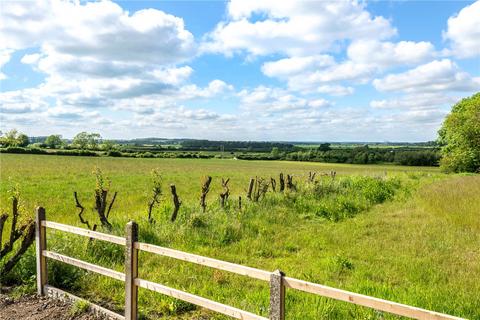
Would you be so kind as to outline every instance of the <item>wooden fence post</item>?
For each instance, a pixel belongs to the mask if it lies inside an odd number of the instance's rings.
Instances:
[[[285,288],[283,279],[285,275],[282,271],[276,270],[271,274],[270,279],[270,305],[269,320],[285,320]]]
[[[43,254],[43,250],[46,250],[46,228],[40,224],[46,219],[46,215],[44,207],[36,207],[36,221],[35,225],[36,233],[36,263],[37,285],[37,293],[41,296],[45,294],[44,287],[47,283],[47,265],[46,258]]]
[[[138,225],[133,221],[129,221],[126,226],[126,238],[125,261],[125,320],[136,320],[137,318],[138,287],[135,285],[134,280],[138,275],[138,250],[134,248],[134,243],[138,241]]]

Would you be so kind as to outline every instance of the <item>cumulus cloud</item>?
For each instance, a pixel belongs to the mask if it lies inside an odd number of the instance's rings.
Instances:
[[[380,68],[386,68],[398,65],[406,65],[420,63],[432,58],[435,54],[434,46],[429,42],[425,42],[401,41],[397,43],[387,42],[382,42],[375,39],[369,40],[358,40],[349,45],[347,52],[348,57],[355,62],[366,64],[372,64],[377,66]]]
[[[11,53],[12,51],[30,48],[39,52],[24,55],[20,62],[30,65],[37,71],[43,73],[47,76],[42,86],[43,96],[50,98],[52,106],[104,107],[113,105],[112,99],[126,99],[138,96],[161,94],[175,94],[191,75],[194,70],[189,66],[177,66],[195,56],[196,45],[193,36],[185,27],[182,19],[155,9],[146,9],[137,11],[131,14],[123,9],[117,4],[110,1],[95,2],[37,1],[35,2],[7,2],[2,4],[0,31],[0,40],[3,47],[0,62],[5,61],[3,52]]]
[[[314,108],[322,108],[332,106],[333,103],[323,98],[315,97],[308,98],[297,95],[285,89],[274,87],[259,86],[251,90],[243,90],[238,93],[241,100],[241,105],[242,109],[255,114],[269,117],[274,113],[289,113],[290,111],[299,112]]]
[[[442,92],[437,92],[435,93],[420,93],[408,94],[402,97],[398,98],[391,99],[373,100],[369,103],[371,107],[377,109],[393,109],[412,110],[427,109],[438,108],[442,106],[449,106],[453,104],[460,99],[458,97],[447,95]]]
[[[429,63],[421,65],[415,68],[399,74],[391,74],[381,79],[375,79],[373,83],[376,89],[382,91],[397,91],[410,93],[413,92],[427,92],[450,91],[457,91],[472,92],[480,89],[480,79],[471,77],[468,73],[461,71],[455,63],[448,59],[436,60]]]
[[[313,55],[315,56],[297,57],[285,58],[280,60],[267,62],[262,65],[262,72],[266,75],[270,77],[288,77],[302,73],[309,70],[320,68],[324,68],[335,64],[334,57],[327,55]]]
[[[56,53],[97,59],[102,61],[147,62],[158,64],[175,63],[190,58],[194,49],[194,42],[193,35],[184,28],[184,23],[182,19],[154,9],[139,10],[131,15],[117,4],[110,1],[90,2],[82,4],[78,2],[55,1],[18,2],[2,2],[0,34],[0,41],[4,47],[16,50],[31,47],[41,46]]]
[[[17,114],[35,111],[43,119],[59,122],[100,119],[97,109],[106,107],[119,111],[131,111],[138,115],[155,115],[168,108],[177,110],[175,119],[206,120],[218,119],[222,116],[204,109],[195,111],[178,107],[178,103],[187,100],[209,98],[234,90],[232,86],[218,79],[213,80],[205,87],[187,83],[194,70],[185,63],[196,55],[196,45],[193,35],[186,29],[182,19],[155,9],[145,9],[130,13],[111,1],[93,2],[55,1],[37,1],[33,2],[10,2],[2,3],[0,31],[0,41],[2,45],[0,52],[0,64],[7,63],[12,52],[23,49],[38,50],[21,57],[21,62],[46,75],[45,82],[28,92],[22,89],[3,94],[1,113]],[[102,119],[103,125],[109,122]]]
[[[315,54],[331,49],[341,41],[354,39],[387,38],[393,35],[397,32],[384,17],[374,16],[364,9],[364,5],[356,1],[327,2],[317,1],[281,1],[269,0],[265,1],[243,0],[233,0],[228,4],[227,13],[227,20],[220,23],[207,37],[203,47],[204,51],[216,52],[230,55],[236,52],[245,51],[252,55],[265,55],[275,53],[281,53],[291,56],[302,56]]]
[[[447,24],[448,25],[447,29],[443,34],[444,39],[450,42],[451,44],[453,54],[461,58],[466,58],[480,56],[480,1],[477,1],[472,4],[465,7],[456,15],[449,18]]]

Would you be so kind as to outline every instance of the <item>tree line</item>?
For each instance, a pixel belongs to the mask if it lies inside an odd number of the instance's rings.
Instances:
[[[31,144],[27,135],[14,130],[4,133],[0,133],[0,152],[77,155],[98,156],[96,155],[156,158],[198,158],[227,157],[246,160],[280,160],[364,164],[393,163],[404,165],[425,166],[435,166],[440,165],[443,170],[449,172],[480,172],[480,92],[468,98],[463,99],[453,106],[451,113],[446,117],[439,131],[438,141],[425,143],[425,148],[418,147],[374,148],[368,146],[332,148],[328,143],[321,144],[316,148],[299,147],[289,143],[273,142],[236,141],[184,140],[176,139],[177,146],[170,145],[165,147],[161,145],[143,146],[118,144],[113,141],[103,139],[99,133],[80,132],[70,142],[59,135],[49,135],[44,141]],[[41,148],[60,149],[53,152],[46,152]]]

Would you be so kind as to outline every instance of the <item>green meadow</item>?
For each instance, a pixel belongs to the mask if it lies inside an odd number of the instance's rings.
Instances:
[[[358,165],[273,161],[245,161],[229,159],[149,159],[0,154],[0,208],[3,213],[11,211],[8,190],[15,184],[20,188],[23,214],[33,217],[35,206],[45,206],[48,220],[83,227],[78,217],[72,192],[77,192],[87,220],[99,224],[94,208],[95,167],[99,168],[111,181],[109,196],[118,191],[109,219],[113,226],[112,234],[123,235],[126,222],[134,219],[139,225],[139,237],[141,241],[271,271],[279,269],[291,277],[471,319],[480,319],[480,175],[447,175],[432,167],[408,167],[388,165]],[[221,271],[147,253],[139,253],[140,278],[160,283],[264,316],[268,315],[269,291],[267,283]],[[49,260],[49,281],[54,285],[121,313],[124,300],[123,283]],[[286,319],[397,319],[397,317],[370,309],[287,289]],[[123,267],[123,248],[118,246],[48,229],[47,246],[51,250],[120,271]],[[225,319],[225,317],[159,294],[139,289],[139,309],[144,319]],[[293,175],[297,190],[282,193],[270,191],[257,203],[245,199],[249,181],[251,177],[277,178],[280,172]],[[34,289],[35,255],[32,247],[11,275],[10,281],[23,284],[15,289],[25,293]],[[160,203],[153,211],[154,224],[147,221],[147,209],[152,187],[151,172],[154,168],[161,173],[163,192]],[[207,174],[213,178],[207,201],[207,211],[202,213],[199,200],[202,180]],[[169,184],[175,184],[182,204],[176,222],[169,222],[173,208]],[[230,197],[225,209],[218,204],[222,178],[230,178]],[[309,172],[317,172],[316,184],[307,180]],[[238,208],[238,196],[242,196],[242,210]],[[331,170],[336,172],[335,178],[330,177]]]

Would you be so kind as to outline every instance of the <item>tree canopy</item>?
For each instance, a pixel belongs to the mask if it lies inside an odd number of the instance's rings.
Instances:
[[[51,135],[46,138],[45,143],[49,148],[56,148],[62,146],[63,143],[61,135]]]
[[[449,172],[480,172],[480,91],[471,97],[463,99],[453,106],[451,113],[447,116],[439,132],[439,141],[442,145],[442,158],[440,163],[443,170]]]
[[[18,132],[16,129],[12,129],[4,134],[0,137],[0,145],[8,147],[10,146],[17,147],[24,147],[28,146],[29,142],[29,140],[28,136],[23,133]]]

